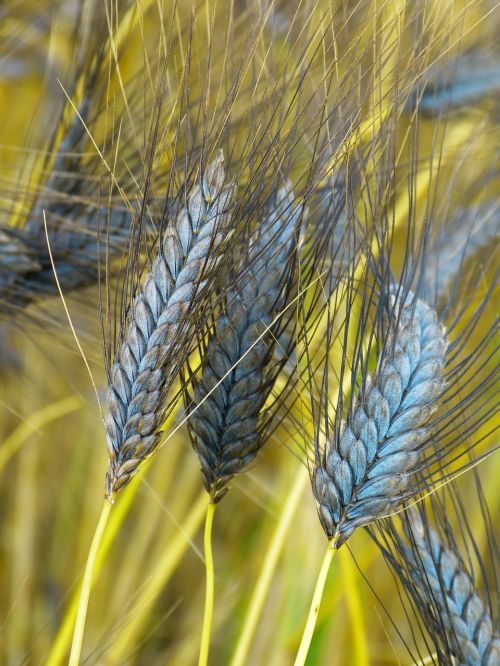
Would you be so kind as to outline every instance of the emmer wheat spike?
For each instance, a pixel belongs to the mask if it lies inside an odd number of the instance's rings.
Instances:
[[[419,299],[413,301],[411,291],[405,303],[399,306],[394,286],[390,298],[393,308],[389,330],[373,379],[369,375],[354,401],[348,418],[341,423],[339,433],[328,441],[313,473],[312,484],[321,523],[327,535],[337,547],[343,544],[358,526],[367,524],[386,513],[405,496],[412,471],[419,463],[419,449],[428,434],[427,422],[443,389],[443,372],[447,342],[444,328],[438,321],[435,311]]]
[[[449,648],[458,663],[464,666],[493,666],[500,662],[500,638],[495,632],[489,610],[483,603],[467,567],[457,553],[442,541],[437,531],[422,520],[418,511],[412,510],[405,525],[405,529],[409,543],[404,548],[405,561],[411,586],[419,590],[418,595],[428,602],[430,616],[439,627],[438,632],[444,631]]]
[[[112,209],[106,219],[106,212],[102,211],[102,228],[99,233],[98,224],[99,212],[90,208],[86,214],[78,210],[78,206],[68,206],[68,216],[63,221],[52,223],[49,233],[51,248],[60,281],[65,291],[87,287],[97,282],[99,271],[99,260],[103,261],[105,257],[114,258],[123,254],[129,234],[131,219],[130,213],[126,210]],[[39,298],[53,296],[58,293],[44,231],[43,219],[29,224],[14,237],[12,231],[6,228],[0,230],[0,311],[12,313],[14,309],[25,307]]]
[[[107,440],[110,462],[106,483],[106,493],[111,494],[124,486],[136,471],[140,462],[150,455],[159,443],[164,394],[177,373],[182,362],[178,357],[179,336],[191,337],[193,332],[193,318],[199,316],[194,307],[200,302],[207,283],[207,277],[219,263],[222,248],[228,232],[230,217],[228,210],[233,194],[233,186],[224,186],[223,158],[221,153],[202,175],[202,183],[191,190],[187,205],[179,210],[175,218],[161,237],[161,245],[151,268],[130,307],[120,344],[112,367],[108,391]]]
[[[272,332],[266,330],[283,307],[287,284],[284,278],[289,272],[290,262],[295,246],[295,237],[302,207],[293,205],[293,194],[284,187],[277,194],[276,210],[262,225],[261,234],[251,240],[247,258],[249,268],[242,274],[241,283],[228,290],[226,311],[219,316],[204,358],[201,378],[194,385],[194,398],[190,406],[192,413],[188,422],[194,448],[200,460],[204,485],[213,502],[218,502],[227,491],[227,485],[233,475],[239,472],[252,461],[263,444],[258,425],[260,412],[273,386],[275,375],[272,371],[274,343]]]
[[[460,273],[468,267],[471,261],[475,261],[483,250],[500,235],[500,204],[495,201],[480,204],[467,208],[457,210],[448,224],[443,227],[435,240],[434,246],[426,262],[425,273],[425,293],[429,300],[437,297],[440,300],[449,297],[449,293],[460,279]]]

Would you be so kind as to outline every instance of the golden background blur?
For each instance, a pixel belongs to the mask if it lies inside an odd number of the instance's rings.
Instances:
[[[18,318],[0,321],[3,366],[0,370],[0,664],[60,664],[67,659],[79,582],[102,503],[107,458],[103,427],[90,381],[75,343],[60,298],[54,296]],[[202,534],[206,497],[186,429],[182,426],[117,500],[106,533],[89,606],[83,654],[85,664],[165,664],[181,666],[197,663],[204,597]],[[233,659],[257,581],[269,581],[249,650],[247,664],[292,664],[326,542],[310,491],[307,470],[289,448],[311,435],[307,427],[297,429],[301,411],[277,430],[250,470],[233,480],[230,493],[219,506],[214,529],[214,554],[216,570],[215,609],[210,664],[229,664]],[[26,209],[45,180],[40,162],[66,92],[78,98],[78,89],[70,91],[80,35],[75,35],[77,1],[29,3],[9,0],[0,8],[0,175],[3,224],[23,227]],[[336,49],[347,49],[353,41],[368,54],[358,62],[370,72],[373,91],[359,121],[375,127],[377,110],[386,108],[401,69],[411,76],[444,53],[455,54],[493,42],[500,19],[494,2],[419,1],[429,47],[420,65],[404,60],[412,34],[404,29],[409,2],[372,0],[363,4],[319,1],[315,3],[277,3],[255,52],[261,55],[261,78],[266,77],[266,57],[279,68],[292,57],[287,26],[299,11],[312,46],[321,25],[331,22]],[[330,572],[308,664],[358,666],[412,664],[401,637],[411,642],[411,618],[405,616],[393,577],[367,533],[360,529],[338,554]],[[417,217],[423,217],[430,190],[446,212],[498,196],[499,106],[489,99],[470,105],[447,118],[423,118],[416,140],[423,167],[413,174]],[[159,47],[172,24],[180,59],[167,67],[173,82],[182,69],[184,42],[191,15],[196,18],[192,78],[199,72],[199,90],[192,88],[193,99],[203,91],[204,43],[212,16],[221,41],[219,53],[216,39],[211,68],[223,67],[224,28],[231,24],[234,49],[251,22],[250,3],[234,2],[230,22],[225,4],[141,1],[130,23],[119,58],[125,87],[146,78],[142,44]],[[102,398],[106,393],[96,287],[67,295],[67,305]],[[500,463],[497,454],[478,467],[494,522],[500,517],[498,486]],[[395,214],[404,220],[409,212],[405,161],[401,164],[401,194],[394,199]],[[443,159],[437,186],[430,168],[436,134],[442,137]],[[494,273],[494,257],[485,258],[484,291]],[[471,506],[471,522],[486,556],[487,546]],[[320,65],[307,80],[307,89],[322,85]],[[338,55],[339,80],[349,73],[349,58]],[[499,304],[489,302],[486,324],[494,322]],[[412,121],[401,116],[398,143]],[[356,16],[347,35],[343,18],[351,11]],[[467,503],[468,484],[466,475],[459,484]],[[135,130],[124,119],[124,137]],[[495,438],[492,434],[481,444],[485,451]],[[241,122],[244,134],[245,110],[242,95]],[[93,128],[104,132],[101,119]]]

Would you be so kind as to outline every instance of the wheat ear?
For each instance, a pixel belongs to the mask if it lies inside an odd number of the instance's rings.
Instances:
[[[192,413],[188,422],[194,449],[199,457],[203,482],[212,502],[219,502],[227,491],[227,485],[233,475],[243,470],[256,456],[263,443],[259,428],[259,415],[273,387],[274,378],[272,368],[274,339],[272,332],[266,330],[283,307],[286,290],[286,277],[294,249],[297,224],[301,214],[301,206],[293,207],[293,194],[284,187],[278,192],[276,209],[273,215],[263,223],[261,234],[251,242],[245,263],[248,267],[243,273],[241,283],[228,291],[226,312],[218,318],[203,361],[201,378],[194,383],[194,396],[190,406]]]
[[[127,210],[112,209],[106,219],[106,212],[102,211],[102,230],[98,233],[98,221],[99,213],[94,209],[89,209],[85,214],[73,207],[64,221],[51,225],[50,237],[51,249],[60,282],[65,291],[73,290],[93,285],[97,282],[99,273],[99,264],[106,256],[111,259],[122,255],[129,237],[129,231],[132,217]],[[58,294],[42,221],[36,225],[31,223],[16,236],[8,228],[0,229],[0,311],[12,313],[14,309],[25,307],[40,298],[54,296]]]
[[[242,259],[243,271],[242,279],[227,291],[226,311],[217,320],[203,360],[201,378],[194,382],[194,399],[189,401],[190,417],[188,421],[192,442],[201,464],[202,479],[209,496],[205,531],[206,591],[203,627],[198,665],[207,666],[209,651],[214,593],[214,575],[211,540],[212,524],[216,505],[227,492],[227,485],[234,474],[242,471],[256,456],[264,441],[259,423],[260,412],[272,389],[279,365],[273,359],[274,343],[273,331],[268,329],[285,302],[287,275],[294,246],[295,235],[302,207],[293,208],[293,193],[285,187],[277,192],[275,212],[263,222],[259,235],[252,239]]]
[[[53,272],[44,226],[44,214],[50,224],[49,231],[50,247],[60,282],[65,292],[95,284],[99,275],[99,264],[105,257],[112,258],[123,254],[129,235],[132,218],[130,211],[123,207],[113,207],[108,211],[102,206],[85,202],[94,195],[91,190],[86,192],[84,175],[89,166],[82,164],[81,153],[86,132],[81,119],[89,116],[92,105],[91,97],[87,94],[66,130],[63,139],[55,151],[54,163],[50,167],[49,177],[31,207],[23,227],[15,230],[0,225],[0,312],[6,311],[10,314],[27,306],[38,298],[53,296],[59,293]],[[56,144],[55,131],[50,143]]]
[[[491,243],[495,243],[500,234],[500,206],[497,201],[458,210],[448,224],[443,228],[438,236],[426,262],[425,271],[425,293],[428,299],[436,297],[440,299],[449,295],[460,279],[460,273],[469,267],[472,262],[480,260],[480,256]]]
[[[489,610],[484,605],[476,589],[473,578],[468,571],[464,563],[451,548],[444,544],[435,530],[424,522],[417,511],[411,510],[405,528],[410,545],[404,546],[405,563],[411,586],[418,589],[418,595],[426,601],[438,633],[444,633],[452,655],[456,658],[458,663],[464,666],[494,666],[500,662],[500,638],[494,631],[492,619]]]
[[[477,48],[460,55],[457,59],[444,62],[439,61],[428,69],[417,89],[411,94],[407,109],[413,111],[416,105],[420,113],[433,116],[448,112],[454,109],[462,109],[467,106],[481,102],[483,98],[497,94],[500,89],[500,72],[498,58],[484,49]]]
[[[143,283],[130,306],[120,345],[111,370],[108,392],[108,413],[106,419],[106,437],[110,461],[106,482],[106,494],[110,495],[125,486],[136,471],[140,463],[152,453],[159,443],[165,392],[178,372],[182,361],[176,352],[187,339],[190,346],[195,317],[199,317],[196,307],[203,297],[208,277],[218,264],[230,221],[228,209],[235,189],[231,186],[224,187],[223,157],[221,153],[203,174],[201,184],[194,188],[185,207],[181,208],[162,236],[158,253]]]
[[[373,377],[368,376],[356,396],[352,397],[348,419],[341,422],[338,432],[328,440],[322,450],[316,449],[311,481],[320,520],[328,539],[328,545],[319,574],[308,616],[295,661],[295,666],[305,666],[330,565],[337,549],[350,537],[357,527],[367,524],[381,517],[408,495],[409,481],[420,460],[420,449],[428,433],[428,419],[443,388],[443,372],[447,342],[444,329],[438,322],[436,312],[410,292],[404,296],[394,284],[389,293],[390,318],[389,327]]]
[[[396,291],[394,287],[390,299],[394,308],[390,322],[390,328],[373,377],[368,377],[353,403],[348,419],[341,423],[339,434],[327,442],[313,472],[312,484],[321,523],[327,535],[338,547],[345,542],[357,527],[369,523],[385,514],[406,496],[411,473],[420,461],[419,451],[429,432],[428,420],[443,389],[443,372],[447,342],[443,326],[438,322],[436,312],[422,301],[417,299],[412,303],[412,294],[407,295],[406,304],[398,306]]]

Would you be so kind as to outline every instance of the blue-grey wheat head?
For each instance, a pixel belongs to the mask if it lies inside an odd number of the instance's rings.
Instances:
[[[444,328],[438,321],[436,312],[421,300],[412,303],[412,293],[407,297],[406,304],[398,306],[394,290],[391,296],[392,313],[388,335],[379,358],[374,376],[368,376],[364,385],[353,399],[349,417],[341,423],[338,433],[327,442],[313,472],[312,484],[321,523],[327,535],[337,547],[344,543],[356,528],[383,516],[408,494],[408,485],[412,472],[419,462],[421,445],[428,435],[428,420],[443,389],[443,372],[447,342]]]
[[[247,266],[240,283],[230,289],[224,314],[219,316],[202,362],[201,377],[194,382],[194,395],[189,407],[191,413],[188,423],[194,449],[199,457],[203,482],[212,502],[219,502],[227,491],[227,485],[233,475],[243,470],[255,457],[263,443],[259,428],[259,414],[272,388],[275,377],[270,366],[277,367],[273,360],[274,338],[271,331],[266,331],[285,304],[286,280],[295,246],[297,224],[301,214],[301,206],[293,207],[293,194],[283,189],[278,192],[276,212],[262,225],[262,233],[252,241],[244,261]]]
[[[24,305],[24,301],[22,297],[26,292],[24,281],[26,275],[39,272],[41,268],[37,255],[19,232],[5,227],[0,229],[0,312],[5,312],[10,304],[15,307],[19,307],[19,304]]]
[[[40,275],[44,269],[41,262],[39,253],[26,236],[24,230],[17,230],[4,227],[0,229],[0,313],[12,313],[16,309],[21,308],[28,304],[34,297],[33,291],[27,284],[28,276]],[[47,246],[45,243],[45,249],[54,291],[56,291],[56,285],[50,263],[50,258],[47,251]],[[43,223],[39,224],[43,231]],[[38,289],[37,282],[34,289]]]
[[[0,225],[0,312],[12,313],[39,298],[58,294],[44,226],[44,215],[46,219],[51,252],[61,287],[65,292],[95,284],[99,275],[99,260],[110,259],[122,255],[127,244],[132,218],[130,212],[123,207],[114,207],[107,212],[105,208],[88,202],[92,200],[92,192],[86,192],[85,169],[81,157],[86,130],[80,118],[89,115],[92,100],[87,96],[80,106],[79,115],[75,114],[60,144],[55,150],[55,156],[47,181],[34,201],[23,227],[14,230]]]
[[[439,61],[428,69],[419,85],[417,90],[413,91],[408,102],[407,110],[413,112],[416,105],[419,112],[427,115],[438,115],[454,109],[464,108],[479,102],[485,97],[497,95],[500,88],[500,65],[498,58],[484,49],[477,48],[469,50],[462,54],[458,58],[443,62]]]
[[[444,634],[444,641],[456,661],[457,666],[495,666],[500,664],[500,637],[494,627],[489,610],[484,604],[475,587],[473,579],[462,561],[453,550],[443,543],[436,531],[427,524],[425,526],[417,510],[412,510],[405,526],[409,543],[404,549],[405,561],[411,586],[418,590],[418,596],[425,600],[437,634]]]
[[[47,215],[50,246],[59,281],[64,292],[97,283],[99,272],[99,260],[114,258],[123,254],[129,235],[131,216],[127,210],[112,209],[106,219],[106,211],[101,211],[101,230],[99,239],[98,226],[99,213],[94,207],[85,212],[78,206],[67,205],[64,211],[60,205],[57,213],[49,209]],[[43,219],[29,221],[16,237],[8,228],[0,229],[0,312],[25,307],[39,298],[57,295],[58,291],[46,239]]]
[[[207,286],[207,280],[220,261],[222,249],[227,235],[231,217],[228,209],[235,189],[231,186],[224,187],[223,158],[221,154],[204,172],[201,184],[193,188],[186,206],[180,210],[161,238],[161,245],[151,268],[130,307],[124,332],[111,371],[107,402],[106,437],[110,461],[106,484],[107,495],[122,488],[136,471],[140,462],[150,455],[159,443],[165,393],[178,372],[182,361],[177,350],[182,347],[179,337],[187,341],[184,347],[193,347],[193,318],[199,317],[196,306],[200,303]]]
[[[449,297],[451,291],[457,288],[462,272],[472,263],[478,264],[483,253],[491,244],[495,244],[500,234],[500,203],[495,201],[469,207],[465,209],[459,209],[435,240],[434,246],[426,259],[424,289],[424,298],[428,301],[435,299],[440,300]]]

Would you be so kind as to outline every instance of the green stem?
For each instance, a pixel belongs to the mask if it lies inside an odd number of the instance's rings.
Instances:
[[[295,666],[304,666],[307,657],[314,632],[326,580],[329,569],[336,550],[334,542],[330,541],[322,563],[320,571],[317,580],[309,613],[304,631],[294,665]]]
[[[216,505],[210,501],[207,507],[204,535],[204,547],[206,575],[206,590],[203,625],[198,666],[207,666],[209,650],[214,600],[214,567],[212,549],[212,529],[214,516]]]
[[[80,659],[86,618],[91,588],[94,567],[98,550],[102,539],[112,506],[113,496],[110,496],[104,503],[97,527],[94,535],[87,559],[80,595],[71,649],[68,666],[78,666]]]

